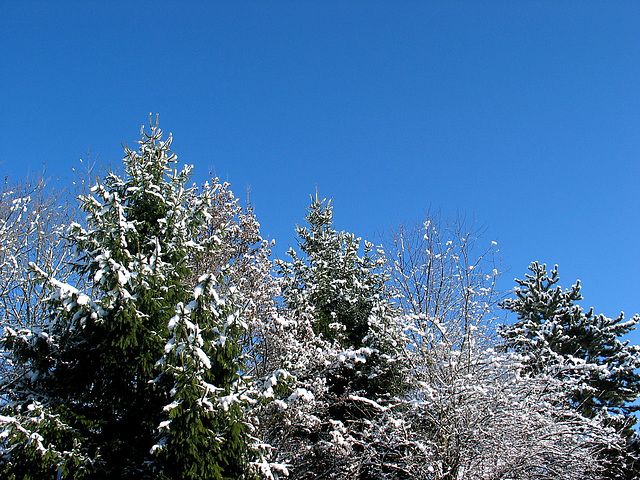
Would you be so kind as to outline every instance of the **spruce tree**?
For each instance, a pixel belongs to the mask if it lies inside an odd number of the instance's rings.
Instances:
[[[613,427],[628,439],[627,453],[605,452],[605,457],[611,464],[610,478],[634,478],[640,471],[637,460],[638,454],[638,436],[632,428],[637,419],[632,414],[640,408],[635,402],[640,395],[640,348],[621,338],[633,330],[640,321],[637,315],[625,322],[622,312],[616,319],[594,314],[592,309],[586,312],[575,302],[582,300],[579,281],[568,290],[563,290],[558,284],[559,280],[557,266],[548,273],[545,265],[534,262],[529,267],[530,273],[522,280],[516,280],[515,298],[506,299],[500,306],[517,314],[517,322],[502,326],[500,333],[505,341],[505,346],[524,355],[526,368],[533,374],[551,374],[564,381],[570,390],[575,409],[588,418],[598,418]],[[613,472],[614,467],[623,469]]]
[[[176,168],[177,157],[170,151],[171,137],[164,141],[156,119],[148,134],[143,127],[138,152],[125,148],[124,177],[111,173],[81,198],[81,207],[86,213],[86,228],[74,223],[68,236],[75,250],[74,268],[78,277],[86,279],[86,292],[51,278],[34,266],[52,292],[46,304],[49,317],[45,327],[39,330],[6,331],[2,341],[16,363],[24,366],[26,373],[10,387],[9,400],[0,419],[4,427],[0,468],[8,478],[53,478],[57,473],[65,478],[206,479],[247,478],[251,475],[249,443],[241,408],[245,387],[240,372],[240,348],[237,343],[244,327],[234,304],[233,290],[222,269],[202,274],[194,286],[190,265],[205,252],[214,255],[225,235],[224,228],[209,232],[214,191],[208,188],[198,194],[186,186],[192,167]]]
[[[528,268],[533,274],[527,274],[524,280],[516,280],[519,286],[515,291],[516,297],[503,301],[502,307],[519,315],[515,323],[503,327],[501,333],[507,346],[527,355],[529,368],[537,372],[559,362],[566,366],[569,374],[579,375],[583,382],[575,393],[576,405],[583,414],[593,417],[605,407],[609,412],[628,416],[639,407],[631,405],[640,395],[640,375],[636,371],[640,364],[640,348],[621,338],[634,329],[640,320],[637,316],[626,322],[622,314],[614,319],[601,315],[595,315],[592,308],[586,313],[576,302],[582,299],[579,281],[570,290],[564,290],[557,284],[559,280],[557,266],[548,273],[545,266],[535,262]]]
[[[299,387],[286,400],[291,403],[295,398],[297,412],[285,411],[279,438],[273,443],[279,446],[279,458],[289,460],[291,478],[308,479],[323,476],[327,478],[384,478],[394,468],[397,453],[393,446],[382,440],[381,430],[392,423],[389,403],[404,387],[403,334],[397,314],[386,291],[383,255],[370,244],[361,240],[352,234],[334,229],[332,205],[316,195],[307,210],[307,225],[296,229],[300,254],[290,249],[291,262],[280,262],[284,303],[283,316],[298,332],[291,345],[286,367]]]
[[[394,312],[385,286],[386,276],[384,272],[385,258],[371,243],[365,241],[361,250],[361,239],[350,233],[334,229],[331,201],[320,200],[317,193],[307,210],[306,219],[308,226],[296,228],[299,247],[304,256],[300,257],[292,248],[288,253],[293,260],[289,263],[280,263],[285,278],[283,292],[288,309],[295,311],[310,310],[312,317],[312,327],[315,335],[345,351],[357,352],[331,380],[334,393],[341,394],[348,390],[373,398],[393,392],[399,386],[397,356],[401,346],[400,342],[401,334],[397,325],[390,320]]]

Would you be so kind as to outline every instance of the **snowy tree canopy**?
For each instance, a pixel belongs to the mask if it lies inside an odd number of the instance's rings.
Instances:
[[[4,418],[4,469],[8,475],[54,475],[58,470],[70,478],[112,476],[119,478],[219,478],[254,474],[251,458],[260,456],[249,452],[251,444],[240,406],[249,401],[249,386],[241,374],[242,361],[239,340],[248,328],[234,296],[235,287],[228,280],[225,263],[217,265],[192,282],[193,263],[204,254],[223,250],[229,219],[213,218],[220,184],[210,185],[199,191],[186,186],[192,167],[177,168],[177,157],[170,151],[171,137],[164,141],[156,120],[148,133],[142,129],[138,152],[125,148],[124,176],[109,174],[79,200],[86,215],[86,227],[73,223],[69,235],[74,247],[73,268],[87,281],[84,292],[53,277],[34,263],[33,268],[51,292],[46,302],[47,319],[38,330],[7,328],[2,342],[26,372],[12,387]]]
[[[431,215],[414,228],[398,227],[382,248],[334,226],[332,202],[313,196],[288,261],[270,259],[272,244],[263,239],[251,204],[243,207],[228,183],[214,179],[200,186],[190,185],[192,166],[180,166],[156,120],[142,131],[136,151],[125,147],[122,175],[108,173],[78,197],[83,217],[67,222],[69,209],[56,210],[56,197],[46,197],[44,188],[6,190],[0,199],[0,310],[4,329],[0,343],[3,363],[0,372],[0,472],[7,479],[78,478],[103,479],[358,479],[493,480],[639,478],[640,441],[632,427],[638,399],[640,350],[622,339],[640,320],[609,319],[579,308],[579,284],[566,291],[557,286],[558,272],[537,264],[502,306],[518,315],[516,323],[495,328],[499,313],[494,242],[486,242],[461,220],[448,223]]]

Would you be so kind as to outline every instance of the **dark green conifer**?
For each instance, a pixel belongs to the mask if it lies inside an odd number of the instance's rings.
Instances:
[[[532,374],[551,374],[563,380],[571,391],[575,408],[582,414],[590,418],[598,418],[612,426],[628,440],[628,452],[605,452],[605,459],[611,466],[608,478],[635,478],[640,472],[638,438],[632,427],[637,422],[634,413],[640,408],[635,402],[640,395],[640,347],[622,339],[640,323],[638,315],[625,322],[623,315],[613,318],[594,314],[592,309],[586,312],[575,302],[582,300],[579,280],[570,290],[564,290],[557,284],[559,280],[557,266],[548,273],[545,266],[535,262],[529,266],[530,273],[522,280],[516,280],[515,298],[506,299],[500,306],[517,314],[517,322],[503,326],[500,332],[505,341],[506,346],[525,355],[525,364]]]
[[[12,387],[2,418],[6,431],[0,468],[8,478],[55,478],[59,471],[63,478],[172,479],[233,479],[250,477],[247,433],[242,418],[242,378],[239,372],[239,337],[243,327],[236,314],[232,292],[221,271],[204,274],[194,291],[190,262],[205,251],[213,255],[225,233],[219,229],[206,236],[214,190],[208,188],[198,194],[186,186],[191,167],[176,169],[176,156],[170,151],[171,137],[164,141],[156,120],[148,133],[143,129],[138,152],[125,148],[124,177],[111,173],[80,200],[87,226],[73,225],[68,236],[76,252],[75,271],[89,285],[85,293],[38,272],[53,291],[48,301],[49,321],[41,331],[7,331],[2,342],[26,372]]]

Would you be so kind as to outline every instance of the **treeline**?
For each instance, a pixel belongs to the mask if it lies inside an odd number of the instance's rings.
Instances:
[[[4,328],[0,352],[0,473],[6,479],[415,479],[638,479],[640,448],[633,414],[640,391],[640,348],[622,340],[640,320],[611,319],[580,308],[580,284],[566,290],[558,286],[558,271],[534,262],[509,298],[502,300],[495,287],[499,271],[493,260],[494,247],[462,222],[433,217],[413,227],[400,226],[378,247],[334,226],[331,202],[313,196],[303,226],[296,227],[298,246],[288,252],[288,260],[273,260],[251,207],[242,207],[227,183],[214,179],[199,187],[190,186],[191,167],[180,168],[156,121],[141,132],[138,150],[125,149],[123,174],[108,173],[79,196],[79,209],[69,208],[41,182],[6,185],[0,200],[0,320]],[[515,314],[515,323],[500,325],[505,309]]]

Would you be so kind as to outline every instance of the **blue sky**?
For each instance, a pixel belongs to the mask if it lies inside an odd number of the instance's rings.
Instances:
[[[485,241],[497,240],[503,265],[508,270],[499,286],[510,289],[532,260],[560,265],[561,283],[568,288],[579,277],[583,283],[584,305],[613,317],[623,310],[629,315],[639,312],[640,228],[640,4],[634,2],[468,1],[427,2],[405,1],[63,2],[0,1],[0,174],[16,180],[46,164],[48,173],[65,181],[88,150],[102,162],[117,164],[122,157],[121,143],[132,145],[150,112],[159,113],[161,126],[174,134],[174,149],[182,162],[194,164],[197,182],[206,180],[209,170],[231,183],[238,197],[248,188],[265,236],[276,239],[279,257],[295,241],[294,232],[317,185],[320,195],[333,198],[337,226],[375,241],[377,233],[399,222],[421,221],[428,210],[464,216],[486,226]]]

